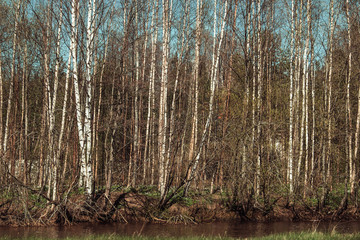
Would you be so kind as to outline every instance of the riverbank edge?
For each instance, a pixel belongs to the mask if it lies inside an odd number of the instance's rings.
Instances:
[[[279,198],[271,204],[265,204],[249,202],[243,202],[236,204],[232,203],[227,197],[219,194],[207,195],[198,195],[185,198],[180,198],[164,209],[159,209],[158,206],[159,199],[155,196],[133,192],[113,192],[110,198],[105,198],[103,194],[95,197],[91,202],[83,195],[79,194],[75,194],[64,201],[57,203],[25,203],[19,199],[15,201],[10,201],[0,204],[0,226],[38,226],[61,225],[70,225],[80,223],[112,223],[117,222],[122,223],[147,222],[163,224],[191,224],[215,222],[244,221],[260,222],[279,221],[339,221],[360,220],[360,213],[359,208],[351,205],[341,209],[330,206],[319,208],[315,206],[310,206],[304,202],[290,203],[284,198]]]

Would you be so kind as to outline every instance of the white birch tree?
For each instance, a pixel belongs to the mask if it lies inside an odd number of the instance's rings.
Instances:
[[[308,56],[310,40],[311,15],[311,0],[307,0],[307,10],[306,14],[307,18],[307,34],[306,41],[303,54],[303,72],[302,101],[302,131],[302,135],[305,135],[305,145],[304,176],[304,196],[306,193],[306,189],[308,182],[308,166],[309,168],[308,158],[309,154],[308,153],[308,145],[309,141],[308,128],[308,93],[309,83],[308,60]],[[299,144],[303,145],[303,141]]]
[[[14,31],[13,35],[12,52],[11,73],[11,78],[9,86],[9,90],[7,107],[5,125],[4,134],[4,138],[2,148],[4,154],[6,153],[8,144],[9,126],[10,116],[13,98],[13,85],[15,74],[15,64],[16,56],[18,41],[18,31],[19,19],[20,9],[22,1],[18,0],[16,5],[15,16]],[[11,170],[11,165],[10,168]]]
[[[158,28],[155,27],[158,21],[158,13],[159,1],[154,1],[153,4],[152,16],[151,25],[151,29],[155,29],[151,35],[151,50],[150,73],[149,80],[148,99],[147,109],[148,109],[147,115],[145,139],[144,158],[144,164],[147,164],[147,169],[150,169],[151,162],[153,162],[154,155],[152,154],[151,147],[151,139],[153,135],[152,133],[154,129],[154,114],[155,92],[154,83],[155,79],[156,63],[156,43],[158,35]],[[151,184],[153,184],[153,174],[151,174]],[[146,171],[144,174],[144,180],[146,177]],[[155,169],[153,165],[151,172]]]
[[[293,131],[294,111],[293,106],[294,102],[293,100],[294,88],[293,71],[294,65],[293,67],[294,57],[294,53],[295,23],[295,5],[294,0],[292,0],[291,5],[292,3],[291,12],[291,32],[290,55],[291,53],[290,62],[290,84],[289,105],[289,139],[288,164],[288,168],[287,173],[288,171],[289,189],[289,193],[292,194],[294,189],[293,184]]]
[[[166,159],[167,128],[167,103],[168,81],[168,70],[169,44],[169,36],[170,32],[169,19],[170,11],[169,0],[163,0],[163,14],[162,18],[163,24],[163,32],[162,55],[162,67],[161,82],[159,112],[158,135],[158,143],[159,165],[159,187],[161,198],[163,198],[165,194],[166,182],[166,163],[169,159]]]
[[[330,25],[329,46],[329,66],[328,81],[327,112],[327,119],[328,123],[327,128],[327,150],[328,148],[326,168],[327,168],[326,177],[326,181],[328,185],[329,183],[331,167],[331,153],[332,145],[331,147],[332,141],[332,84],[333,62],[333,40],[335,27],[334,16],[334,1],[332,0],[330,2]]]
[[[350,5],[349,0],[346,0],[346,10],[347,26],[348,48],[348,69],[346,89],[346,123],[347,148],[347,158],[349,169],[349,178],[350,190],[352,194],[354,192],[356,171],[355,166],[356,166],[353,162],[352,138],[352,121],[351,117],[350,98],[350,90],[352,74],[352,43],[351,30],[350,9]]]
[[[76,115],[79,139],[80,151],[80,186],[84,186],[86,193],[90,196],[93,191],[93,180],[91,158],[91,113],[92,91],[91,92],[92,84],[93,49],[94,33],[94,25],[95,8],[96,4],[95,0],[88,0],[88,11],[86,31],[86,47],[85,84],[84,89],[85,87],[84,101],[80,101],[80,95],[78,75],[77,64],[77,58],[76,47],[74,47],[72,52],[73,58],[73,75],[74,79],[75,101]],[[76,24],[75,17],[77,6],[76,0],[72,0],[72,31],[76,40]]]

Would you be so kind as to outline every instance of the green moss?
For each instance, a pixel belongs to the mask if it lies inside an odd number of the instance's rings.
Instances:
[[[139,192],[144,194],[145,193],[149,193],[158,192],[157,187],[153,185],[140,185],[138,188],[138,190]]]
[[[339,207],[344,196],[345,191],[345,187],[344,184],[337,184],[337,185],[333,187],[331,193],[330,191],[328,199],[329,201],[329,205],[333,210],[338,208]]]
[[[157,199],[161,198],[160,197],[160,193],[156,188],[154,189],[149,188],[147,191],[142,191],[142,194],[145,196]]]
[[[198,202],[194,199],[190,197],[184,197],[182,198],[181,199],[181,203],[182,203],[189,207],[190,206],[194,205],[194,204]]]
[[[308,197],[310,198],[306,198],[305,201],[306,205],[310,207],[316,207],[318,204],[319,200],[317,198],[313,197]]]
[[[29,194],[29,196],[28,196],[30,201],[34,204],[34,206],[39,208],[43,208],[47,206],[47,202],[46,199],[45,199],[37,194]]]
[[[14,198],[15,197],[17,196],[12,192],[8,191],[5,191],[1,193],[0,196],[0,200],[2,201],[6,201]]]

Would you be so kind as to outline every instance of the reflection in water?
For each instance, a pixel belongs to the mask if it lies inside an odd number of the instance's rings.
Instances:
[[[262,236],[277,233],[304,231],[315,231],[330,232],[334,230],[340,233],[351,233],[360,232],[360,222],[356,221],[350,222],[282,222],[260,223],[251,223],[229,222],[214,223],[190,225],[153,224],[149,223],[143,224],[139,223],[131,224],[81,224],[72,226],[42,227],[19,227],[15,228],[7,227],[0,227],[0,236],[5,236],[17,238],[23,237],[63,238],[75,236],[104,235],[109,235],[113,234],[118,235],[137,236],[141,235],[146,236],[160,236],[164,237],[177,236],[181,237],[196,236],[213,236],[244,237]]]

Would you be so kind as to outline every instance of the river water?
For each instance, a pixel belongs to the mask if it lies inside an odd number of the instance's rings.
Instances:
[[[0,227],[0,236],[7,236],[13,238],[41,237],[44,238],[62,238],[78,236],[101,235],[149,236],[176,237],[205,236],[213,236],[244,238],[248,237],[263,236],[276,233],[281,233],[303,231],[315,231],[330,232],[334,230],[339,233],[353,233],[360,232],[360,221],[351,221],[349,222],[281,222],[259,223],[245,222],[221,222],[202,224],[181,225],[141,223],[131,224],[79,224],[72,226],[33,227]]]

